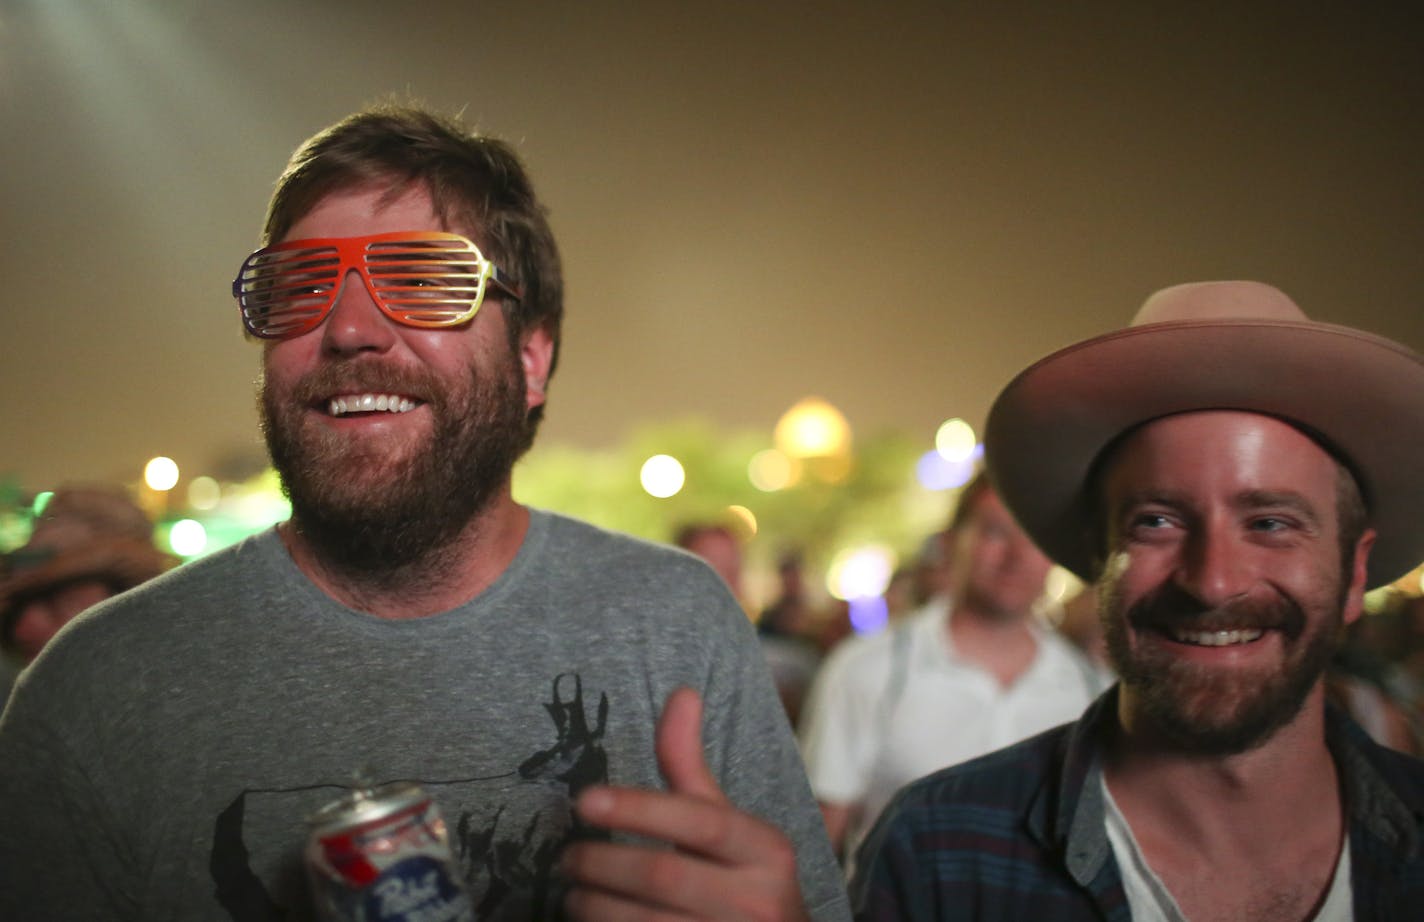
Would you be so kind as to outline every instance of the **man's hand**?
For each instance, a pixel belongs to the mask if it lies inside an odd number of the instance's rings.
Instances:
[[[581,842],[568,847],[563,868],[573,885],[566,906],[575,919],[631,921],[680,919],[755,920],[805,920],[793,845],[776,827],[734,808],[717,785],[705,762],[701,742],[702,702],[695,691],[682,687],[669,696],[657,727],[656,752],[668,792],[601,786],[584,791],[576,805],[579,816],[587,823],[656,840],[669,846]]]

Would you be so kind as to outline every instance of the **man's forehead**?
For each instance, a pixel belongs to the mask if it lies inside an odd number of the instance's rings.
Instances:
[[[1290,421],[1259,413],[1233,410],[1209,410],[1170,415],[1144,423],[1113,444],[1100,467],[1101,479],[1111,485],[1126,479],[1161,477],[1200,483],[1215,479],[1269,487],[1272,483],[1332,486],[1339,467],[1336,457],[1311,434]]]
[[[295,226],[332,216],[349,219],[376,218],[392,212],[420,216],[426,223],[438,219],[427,190],[417,185],[392,185],[380,182],[361,182],[336,187],[318,196],[292,221]]]
[[[1154,418],[1136,426],[1115,440],[1104,453],[1105,466],[1133,452],[1158,447],[1212,454],[1220,453],[1228,444],[1257,446],[1264,450],[1315,455],[1334,461],[1334,455],[1313,432],[1292,420],[1247,410],[1225,409],[1211,409],[1183,412]]]
[[[319,195],[294,220],[283,236],[284,240],[313,236],[355,236],[364,232],[359,227],[394,222],[402,225],[385,228],[390,230],[451,232],[466,236],[480,246],[484,244],[479,228],[433,194],[427,183],[419,179],[378,178],[357,180],[335,187]],[[315,234],[307,229],[315,224],[326,226],[334,222],[351,227],[347,232]]]

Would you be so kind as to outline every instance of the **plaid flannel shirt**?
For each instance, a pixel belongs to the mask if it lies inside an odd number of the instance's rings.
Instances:
[[[1106,835],[1098,753],[1103,732],[1117,722],[1116,685],[1090,706],[1081,719],[991,754],[929,775],[901,790],[862,845],[851,890],[852,908],[861,922],[944,920],[1066,922],[1085,920],[1125,922],[1131,918],[1118,866]],[[1354,917],[1357,922],[1388,922],[1424,919],[1424,762],[1376,745],[1355,722],[1332,708],[1327,710],[1327,741],[1339,767],[1348,807]]]

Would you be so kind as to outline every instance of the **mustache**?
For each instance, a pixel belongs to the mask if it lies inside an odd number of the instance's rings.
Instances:
[[[396,367],[367,361],[345,361],[337,363],[324,364],[305,374],[295,382],[292,393],[299,403],[319,403],[336,394],[358,392],[394,393],[431,403],[439,402],[440,388],[429,373],[416,369]]]
[[[1278,630],[1291,639],[1301,636],[1306,626],[1306,614],[1299,604],[1289,597],[1279,596],[1264,600],[1243,597],[1215,607],[1207,606],[1188,593],[1170,584],[1140,599],[1128,608],[1125,616],[1134,627],[1163,631],[1178,628],[1197,631],[1258,630]]]

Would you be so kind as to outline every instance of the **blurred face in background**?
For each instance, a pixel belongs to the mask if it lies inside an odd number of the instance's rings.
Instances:
[[[1009,620],[1027,616],[1043,590],[1052,562],[1031,542],[993,490],[984,488],[972,499],[973,505],[959,526],[949,533],[950,577],[954,585],[957,605],[990,618]]]
[[[742,556],[740,545],[734,535],[721,528],[707,528],[698,531],[686,539],[683,546],[687,550],[703,559],[722,577],[734,594],[740,596]]]
[[[64,625],[84,610],[111,596],[114,591],[107,582],[97,579],[79,579],[64,584],[19,603],[9,630],[9,647],[23,662],[30,662]]]

